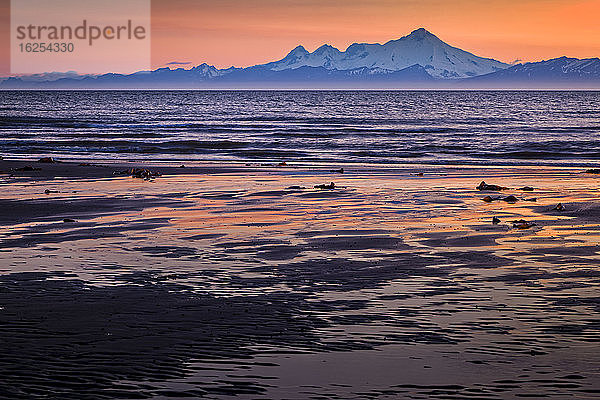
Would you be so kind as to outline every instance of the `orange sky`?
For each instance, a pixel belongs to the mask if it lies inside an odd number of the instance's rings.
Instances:
[[[382,42],[400,37],[419,27],[424,27],[449,43],[480,55],[511,63],[514,59],[537,60],[561,56],[592,57],[600,56],[600,0],[371,0],[367,1],[351,0],[153,0],[153,63],[158,66],[171,61],[206,62],[221,67],[250,65],[280,58],[297,45],[301,44],[311,51],[326,42],[343,50],[353,42]]]
[[[196,64],[204,62],[220,67],[253,65],[281,58],[299,43],[311,51],[326,42],[343,50],[353,42],[383,42],[401,37],[420,27],[425,27],[446,42],[479,55],[510,62],[517,59],[531,61],[551,58],[565,55],[583,58],[600,56],[600,0],[367,0],[152,0],[152,63],[155,68],[176,60]],[[0,73],[6,71],[8,63],[6,52],[8,22],[6,16],[8,0],[0,0],[0,39],[0,64]]]

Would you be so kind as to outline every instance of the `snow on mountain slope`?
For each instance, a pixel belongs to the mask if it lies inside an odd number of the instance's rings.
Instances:
[[[564,82],[571,83],[600,82],[600,58],[581,59],[564,57],[543,61],[526,63],[515,65],[507,69],[493,73],[476,77],[468,80],[467,82],[497,82],[503,84],[519,83],[521,85],[525,83],[559,83]]]
[[[431,76],[439,78],[452,79],[471,77],[490,73],[507,68],[507,64],[491,59],[479,57],[460,49],[450,46],[428,31],[422,28],[414,31],[409,35],[383,44],[352,44],[343,52],[329,45],[324,45],[311,53],[299,45],[283,59],[263,66],[274,71],[279,71],[307,66],[341,70],[350,70],[364,67],[386,71],[398,71],[417,64],[425,68]]]
[[[511,68],[511,72],[530,75],[540,75],[556,77],[575,78],[593,78],[598,79],[600,76],[600,58],[582,59],[562,57],[545,61],[522,64],[515,66]]]

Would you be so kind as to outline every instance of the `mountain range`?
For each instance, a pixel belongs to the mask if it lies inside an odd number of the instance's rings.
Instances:
[[[0,84],[0,88],[95,88],[99,89],[120,88],[307,88],[600,88],[600,58],[580,59],[563,57],[545,61],[511,65],[493,59],[480,57],[450,45],[425,29],[421,28],[401,38],[382,44],[353,43],[344,52],[330,45],[323,45],[311,53],[301,46],[295,48],[281,60],[245,68],[235,68],[219,69],[205,63],[189,69],[180,68],[174,69],[166,68],[129,74],[77,75],[71,72],[62,74],[58,73],[39,74],[34,76],[6,78]]]

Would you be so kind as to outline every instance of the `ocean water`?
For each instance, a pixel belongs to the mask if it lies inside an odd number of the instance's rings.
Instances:
[[[316,163],[404,164],[408,163],[522,165],[596,165],[600,159],[600,92],[463,91],[459,92],[405,91],[33,91],[25,92],[3,91],[0,95],[0,154],[5,157],[53,156],[62,159],[144,160],[167,161],[278,161]]]

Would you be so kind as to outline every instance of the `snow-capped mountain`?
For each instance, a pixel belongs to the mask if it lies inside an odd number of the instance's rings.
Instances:
[[[209,80],[226,74],[229,70],[221,70],[211,65],[204,63],[189,69],[180,68],[174,69],[166,68],[162,68],[149,72],[139,72],[138,75],[156,75],[169,76],[172,78],[177,76],[188,77],[197,80]]]
[[[281,60],[263,65],[269,69],[275,71],[280,71],[307,66],[312,67],[323,67],[330,70],[355,70],[361,68],[377,69],[382,73],[401,70],[414,65],[420,65],[425,68],[430,75],[436,78],[453,79],[471,77],[490,73],[505,69],[510,65],[492,59],[479,57],[466,51],[451,46],[423,28],[421,28],[404,37],[381,44],[352,44],[343,52],[329,45],[324,45],[311,53],[301,46],[297,47]]]
[[[600,58],[581,59],[564,57],[538,62],[533,62],[515,65],[504,70],[489,74],[480,76],[467,80],[468,83],[476,82],[481,83],[498,83],[504,85],[510,84],[522,86],[543,84],[546,86],[556,85],[558,87],[566,85],[570,86],[576,84],[596,83],[600,82]]]

